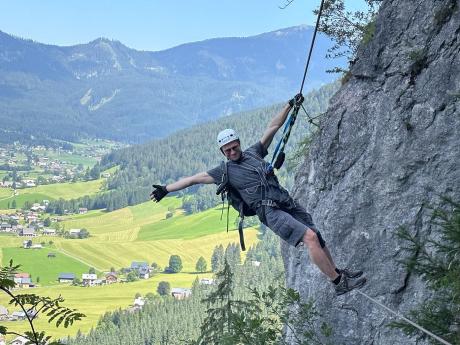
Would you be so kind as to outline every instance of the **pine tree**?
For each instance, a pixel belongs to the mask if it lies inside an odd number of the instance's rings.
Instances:
[[[411,319],[452,344],[459,345],[460,341],[460,218],[460,204],[444,197],[444,204],[432,212],[432,225],[438,229],[435,233],[439,236],[435,239],[411,234],[406,228],[400,228],[397,234],[406,244],[405,248],[409,253],[408,258],[400,261],[411,273],[419,275],[426,283],[432,294],[420,307],[410,312]],[[403,329],[404,333],[426,337],[422,332],[408,324],[401,322],[394,322],[391,326]],[[434,339],[428,338],[434,344],[438,344]]]
[[[202,301],[208,305],[207,315],[201,327],[201,334],[196,343],[198,345],[210,344],[229,345],[235,344],[234,339],[233,320],[239,313],[246,303],[234,299],[233,295],[234,283],[234,275],[227,260],[224,260],[224,268],[215,275],[218,282],[218,286],[216,290],[210,293],[208,297]]]
[[[211,268],[213,272],[217,272],[220,271],[223,265],[224,259],[224,249],[222,245],[218,245],[220,246],[216,246],[213,252],[211,259]]]

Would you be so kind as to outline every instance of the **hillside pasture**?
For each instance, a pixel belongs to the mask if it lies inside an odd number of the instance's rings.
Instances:
[[[123,241],[137,239],[137,234],[141,227],[147,224],[155,223],[165,219],[169,207],[178,208],[181,204],[181,200],[176,197],[167,198],[160,204],[156,204],[148,202],[110,212],[100,211],[96,211],[83,215],[74,215],[65,217],[63,223],[67,229],[74,228],[85,228],[89,230],[91,235],[105,241]],[[176,210],[176,215],[182,214],[181,210]]]
[[[27,200],[32,203],[37,202],[42,202],[42,200],[54,200],[62,198],[68,200],[78,198],[87,195],[93,195],[98,193],[104,185],[105,179],[99,179],[93,181],[70,183],[62,183],[45,185],[29,188],[17,189],[17,194],[13,198],[13,190],[9,188],[0,188],[0,209],[7,209],[9,204],[15,199],[17,208],[21,208]]]
[[[32,274],[32,280],[35,284],[38,277],[40,278],[39,285],[54,285],[59,284],[57,280],[60,273],[74,273],[80,281],[82,273],[88,273],[89,268],[90,267],[50,247],[45,247],[41,249],[27,249],[16,247],[2,248],[2,265],[6,266],[11,258],[14,264],[21,264],[20,271]],[[55,258],[48,258],[48,253],[52,252],[55,254]]]
[[[8,197],[12,196],[13,192],[11,189],[7,188],[0,188],[0,201],[5,198],[10,198]]]
[[[223,232],[225,232],[227,227],[226,211],[226,207],[221,221],[222,212],[221,207],[217,207],[202,212],[190,215],[183,215],[179,217],[174,217],[142,226],[139,232],[138,241],[151,241],[165,239],[194,239],[203,236]],[[229,222],[229,229],[235,229],[235,220],[238,216],[236,211],[230,207]]]
[[[44,200],[51,200],[53,199],[49,197],[49,195],[41,193],[25,193],[17,192],[19,193],[15,196],[12,195],[13,192],[10,188],[10,197],[6,198],[0,200],[0,210],[3,210],[8,209],[8,205],[9,206],[11,207],[13,200],[16,200],[16,208],[22,208],[26,201],[27,201],[31,203],[37,202],[41,203],[43,199]]]
[[[100,179],[83,182],[50,184],[48,185],[43,185],[35,187],[22,189],[18,190],[19,194],[31,194],[38,193],[46,195],[52,199],[57,199],[61,198],[67,200],[82,197],[86,195],[93,195],[98,193],[101,189],[106,179]]]
[[[149,263],[155,262],[163,268],[168,265],[170,256],[175,254],[180,255],[183,263],[183,271],[188,272],[194,272],[196,262],[201,255],[207,260],[209,267],[212,254],[215,247],[221,244],[225,247],[231,243],[239,243],[238,231],[231,231],[227,233],[223,231],[219,233],[192,239],[174,239],[151,241],[121,241],[117,242],[113,241],[101,242],[91,238],[82,240],[69,240],[55,241],[55,244],[58,249],[73,257],[81,259],[98,269],[104,270],[108,270],[112,267],[118,269],[122,267],[129,267],[132,261],[145,261]],[[245,230],[245,238],[246,246],[249,247],[257,242],[257,230],[249,228]]]

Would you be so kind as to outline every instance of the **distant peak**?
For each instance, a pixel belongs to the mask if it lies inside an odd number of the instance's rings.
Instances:
[[[106,43],[111,45],[113,44],[117,45],[121,45],[123,44],[119,41],[114,39],[111,39],[103,37],[99,37],[94,40],[89,42],[89,44],[91,44]]]

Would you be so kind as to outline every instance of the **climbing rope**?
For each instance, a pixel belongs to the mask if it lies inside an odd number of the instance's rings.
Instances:
[[[431,337],[435,339],[441,343],[447,345],[453,345],[436,335],[421,326],[410,320],[405,317],[399,313],[394,311],[373,298],[369,296],[363,292],[359,290],[355,290],[359,293],[374,303],[378,305],[394,315],[399,318],[410,324]]]
[[[322,0],[320,6],[320,7],[317,18],[315,29],[313,35],[311,44],[305,68],[302,82],[301,87],[299,93],[302,93],[304,84],[306,77],[311,57],[316,37],[317,32],[319,28],[319,24],[321,15],[323,10],[324,0]]]
[[[293,126],[295,122],[301,105],[295,104],[291,114],[286,122],[282,137],[278,143],[275,150],[270,164],[270,168],[274,168],[279,169],[284,162],[285,155],[284,150],[286,144],[288,140]],[[322,0],[320,6],[318,13],[315,27],[309,51],[305,67],[302,81],[300,89],[299,94],[302,94],[303,89],[307,73],[313,50],[319,26],[321,16],[324,4],[324,0]],[[309,118],[309,122],[313,124],[313,121],[308,114],[303,106],[302,107],[306,113]]]

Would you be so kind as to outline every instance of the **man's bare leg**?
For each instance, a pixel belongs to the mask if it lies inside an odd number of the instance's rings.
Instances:
[[[327,246],[325,246],[322,248],[328,258],[330,262],[333,266],[335,269],[337,266],[335,264],[333,259],[331,255],[329,250],[328,250]]]
[[[318,238],[315,232],[308,227],[304,235],[303,240],[304,244],[307,246],[309,254],[311,259],[315,264],[329,279],[334,280],[339,276],[335,270],[335,266],[330,255],[328,256],[326,251],[321,248]]]

